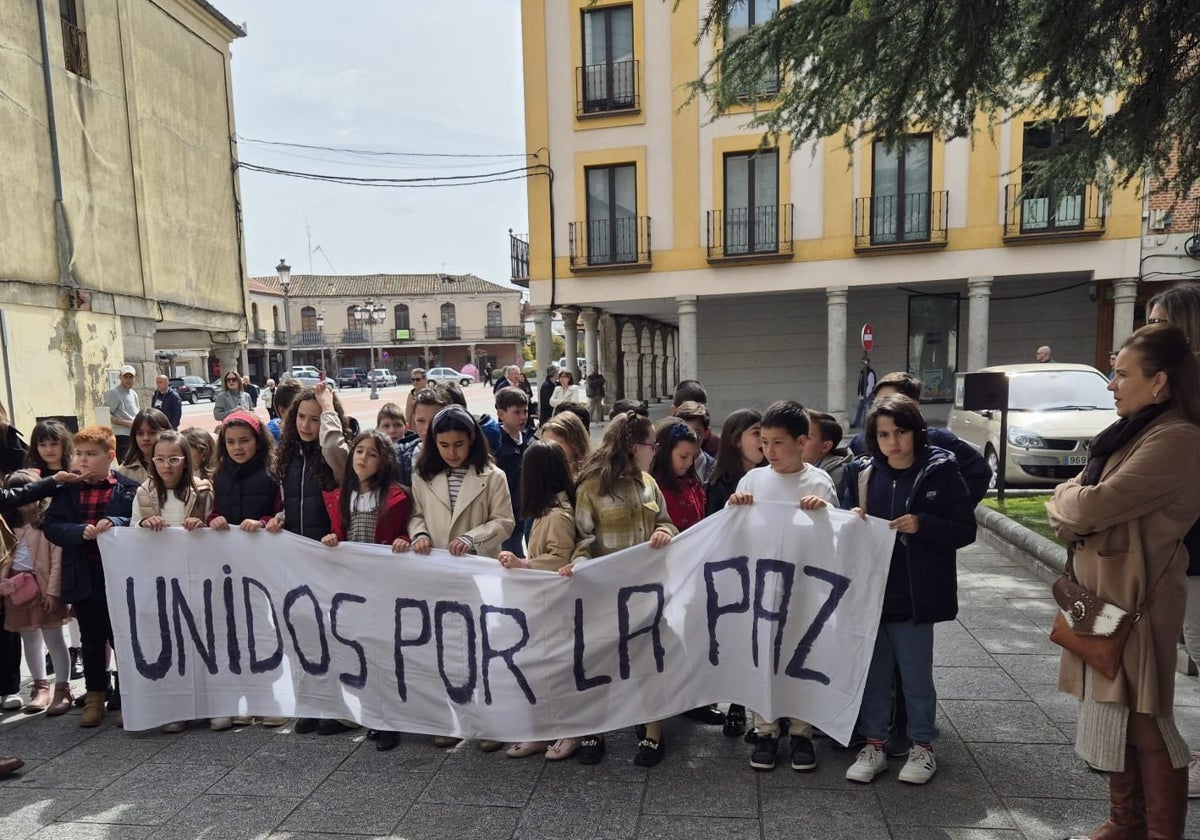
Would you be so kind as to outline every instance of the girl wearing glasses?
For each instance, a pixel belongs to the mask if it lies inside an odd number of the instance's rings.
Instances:
[[[151,408],[138,411],[131,423],[130,435],[132,443],[115,471],[120,473],[140,483],[144,483],[150,476],[150,461],[158,434],[163,431],[171,429],[170,422],[164,413],[157,409]]]
[[[251,413],[253,409],[248,395],[242,388],[241,376],[237,371],[231,370],[224,374],[222,381],[222,391],[214,400],[213,415],[218,422],[223,422],[226,416],[232,412],[239,409]]]
[[[150,477],[138,490],[134,501],[132,519],[141,527],[160,532],[171,526],[180,526],[189,531],[202,527],[212,508],[211,484],[207,481],[196,481],[193,476],[191,447],[183,434],[169,429],[160,433],[154,444],[150,467]],[[209,726],[213,731],[231,728],[231,718],[212,718]],[[175,722],[162,726],[163,732],[182,732],[186,727],[186,722]]]
[[[679,531],[671,520],[663,494],[648,471],[658,446],[650,420],[630,411],[614,418],[606,429],[601,444],[588,458],[580,473],[575,512],[577,540],[571,563],[561,568],[559,574],[570,577],[575,563],[603,556],[646,542],[654,549],[665,547]],[[664,752],[660,722],[650,722],[638,728],[640,739],[634,763],[640,766],[654,766],[662,759]],[[581,740],[576,754],[581,764],[597,764],[603,757],[606,746],[602,735],[589,735]]]

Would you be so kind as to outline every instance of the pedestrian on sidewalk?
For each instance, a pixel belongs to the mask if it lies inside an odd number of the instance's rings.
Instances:
[[[1119,419],[1093,439],[1084,472],[1056,488],[1046,512],[1057,535],[1072,545],[1073,578],[1096,599],[1139,616],[1132,622],[1115,677],[1111,680],[1066,648],[1061,655],[1058,688],[1080,700],[1074,749],[1089,764],[1108,773],[1111,809],[1107,820],[1091,837],[1183,838],[1188,801],[1188,750],[1173,717],[1177,644],[1185,621],[1187,552],[1182,543],[1200,514],[1200,496],[1194,490],[1200,482],[1200,369],[1184,331],[1167,322],[1144,326],[1127,339],[1118,355],[1115,378],[1109,383]]]
[[[861,360],[861,367],[858,378],[856,394],[857,402],[855,415],[850,427],[852,429],[861,427],[865,412],[873,398],[877,380],[876,373],[872,367],[870,357],[864,354]]]

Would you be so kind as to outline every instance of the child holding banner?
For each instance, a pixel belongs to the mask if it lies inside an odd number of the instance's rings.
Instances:
[[[649,470],[664,495],[669,515],[679,531],[685,530],[698,522],[704,517],[705,505],[705,492],[696,470],[696,463],[700,453],[700,438],[683,420],[668,418],[661,423],[656,436],[656,450]]]
[[[752,503],[756,500],[791,502],[807,509],[838,504],[836,491],[828,473],[804,462],[803,451],[809,431],[809,418],[805,408],[799,402],[783,400],[771,404],[761,418],[761,449],[769,465],[750,470],[738,483],[737,490],[728,500],[731,505]],[[756,736],[750,758],[751,768],[762,771],[773,770],[776,764],[781,727],[779,721],[767,721],[756,713],[754,719]],[[818,767],[810,723],[791,717],[789,730],[792,770],[804,772],[813,771]]]
[[[846,774],[848,780],[867,784],[888,768],[884,746],[892,713],[894,671],[898,666],[903,684],[908,736],[912,746],[898,780],[912,784],[924,784],[937,772],[932,743],[936,735],[936,691],[933,678],[934,623],[953,620],[957,613],[956,550],[973,542],[976,534],[975,505],[952,454],[929,444],[927,426],[917,402],[900,394],[883,397],[868,411],[865,439],[869,454],[847,465],[842,504],[865,517],[867,513],[888,519],[897,536],[888,573],[881,618],[860,711],[860,725],[867,742]]]
[[[528,544],[528,558],[524,559],[507,550],[498,553],[499,564],[510,569],[532,569],[556,572],[569,563],[575,547],[575,522],[574,513],[575,491],[570,464],[562,447],[551,441],[533,441],[522,458],[520,490],[521,496],[521,509],[532,521]],[[518,758],[545,752],[547,760],[562,760],[574,754],[578,747],[578,738],[562,738],[552,744],[541,741],[519,742],[506,750],[509,757]]]
[[[612,418],[599,447],[589,456],[580,473],[575,516],[578,541],[573,554],[572,563],[606,555],[646,542],[654,549],[665,547],[678,532],[669,515],[664,495],[648,471],[658,446],[650,420],[630,411]],[[634,763],[640,766],[653,766],[660,762],[664,754],[661,722],[654,721],[638,728],[640,739]],[[583,764],[596,764],[602,759],[606,748],[603,736],[592,734],[581,740],[577,758]],[[559,574],[570,577],[573,566],[560,568]]]
[[[430,424],[426,438],[414,467],[412,488],[413,510],[409,526],[413,541],[398,538],[392,546],[395,551],[411,550],[427,555],[433,548],[445,549],[456,556],[472,553],[493,557],[501,550],[502,541],[511,535],[515,522],[506,475],[494,464],[483,432],[478,423],[462,406],[453,403],[439,411]],[[438,735],[433,741],[438,747],[452,747],[461,739]],[[479,747],[487,753],[504,746],[498,741],[483,739]]]
[[[150,478],[138,489],[133,506],[133,521],[141,527],[160,532],[171,526],[182,526],[185,530],[192,531],[203,526],[211,511],[212,503],[211,485],[207,480],[195,478],[194,456],[187,438],[184,434],[171,430],[159,432],[150,461]],[[228,729],[233,725],[230,717],[210,718],[210,729],[215,732]],[[187,722],[177,721],[162,726],[161,731],[168,733],[183,732]]]
[[[350,457],[346,464],[340,487],[323,493],[332,531],[320,540],[326,546],[335,547],[342,541],[394,545],[402,541],[407,545],[411,506],[408,494],[397,481],[398,465],[392,441],[380,430],[374,429],[359,433],[350,444]],[[367,738],[375,741],[376,750],[383,751],[394,749],[399,743],[399,732],[386,730],[369,730]]]

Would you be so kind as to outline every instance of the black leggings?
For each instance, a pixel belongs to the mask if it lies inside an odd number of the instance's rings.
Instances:
[[[109,681],[107,669],[107,647],[112,644],[113,635],[105,593],[102,588],[99,593],[88,599],[76,601],[73,605],[80,629],[83,666],[86,690],[102,692],[108,687]]]
[[[3,623],[2,614],[0,614],[0,695],[11,695],[20,693],[22,649],[21,637],[19,633],[2,630]]]

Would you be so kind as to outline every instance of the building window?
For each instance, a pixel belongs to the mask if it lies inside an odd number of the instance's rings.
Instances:
[[[778,12],[779,4],[778,0],[740,0],[730,11],[727,36],[731,41],[746,34],[752,28],[768,21]],[[738,96],[744,98],[755,98],[774,95],[780,90],[780,76],[778,63],[765,70],[755,87],[743,86],[738,90]]]
[[[398,304],[394,306],[394,328],[397,330],[410,330],[410,315],[408,306],[404,304]]]
[[[957,296],[915,295],[908,298],[908,372],[922,381],[921,403],[949,402],[953,401],[958,357],[959,300]]]
[[[279,310],[278,306],[272,306],[272,313],[273,331],[278,332],[280,328]]]
[[[612,166],[592,167],[585,171],[587,195],[587,246],[588,264],[595,265],[637,262],[638,251],[636,167],[633,163]]]
[[[931,161],[932,139],[931,134],[912,136],[897,148],[888,148],[883,141],[875,141],[873,149],[873,165],[871,227],[871,245],[930,240],[931,210]]]
[[[452,330],[456,328],[456,309],[454,304],[450,303],[443,303],[440,308],[441,328],[448,330]]]
[[[1081,229],[1084,223],[1084,190],[1082,185],[1050,182],[1023,196],[1021,200],[1021,232],[1031,232]],[[1024,125],[1022,170],[1027,173],[1035,171],[1052,151],[1072,141],[1085,127],[1084,118],[1073,118],[1057,123],[1028,123]]]
[[[632,109],[638,107],[636,92],[637,70],[634,54],[632,5],[583,10],[582,32],[583,36],[583,66],[580,70],[581,102],[580,112],[586,114]]]
[[[67,70],[83,78],[90,78],[90,69],[88,57],[87,40],[80,13],[83,0],[59,0],[61,25],[64,49],[64,63]]]
[[[252,329],[256,331],[260,329],[258,306],[256,302],[252,302],[251,310],[252,318]]]
[[[316,332],[317,328],[316,321],[316,311],[314,307],[310,306],[305,306],[300,309],[301,325],[301,332]]]
[[[724,158],[724,251],[726,255],[773,253],[779,250],[780,210],[778,199],[779,165],[777,150],[726,154]]]
[[[502,308],[500,302],[492,301],[487,304],[486,317],[486,326],[490,328],[494,328],[502,326]]]

